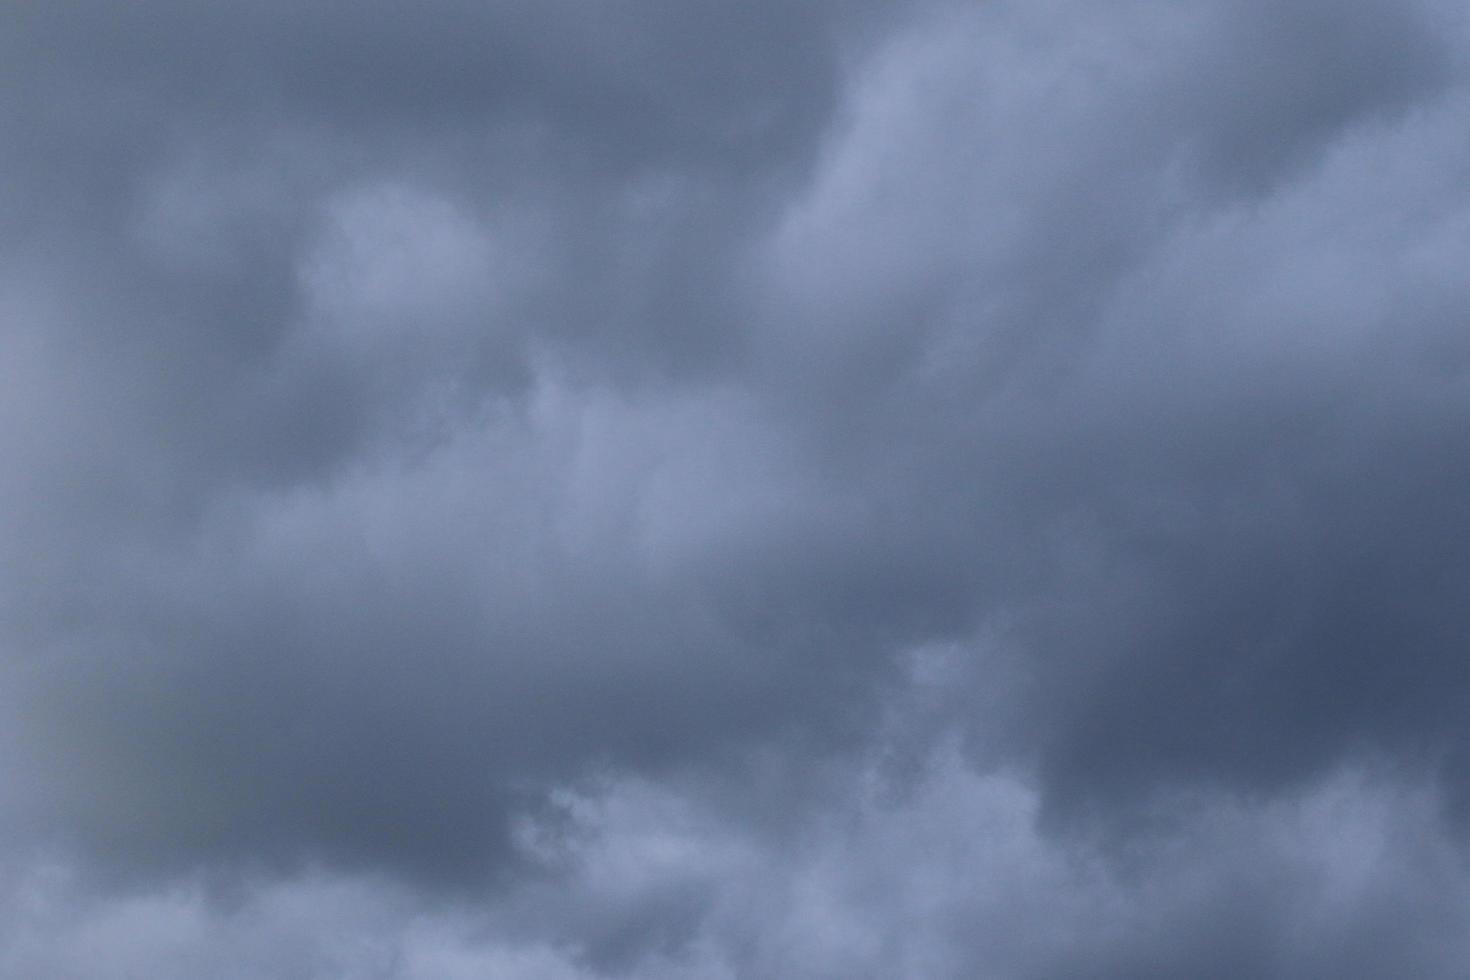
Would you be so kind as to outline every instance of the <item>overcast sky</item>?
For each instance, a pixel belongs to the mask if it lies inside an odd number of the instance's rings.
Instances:
[[[1470,14],[1459,0],[308,0],[12,0],[0,14],[0,972],[2,980],[594,980],[1127,980],[1463,978],[1470,949]]]

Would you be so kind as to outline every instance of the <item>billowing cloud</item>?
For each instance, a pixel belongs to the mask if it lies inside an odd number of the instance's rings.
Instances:
[[[1470,182],[1470,24],[1453,3],[1408,2],[678,3],[183,4],[35,5],[3,33],[0,165],[0,514],[0,862],[0,975],[939,977],[1455,976],[1469,903],[1461,867],[1470,796],[1467,546]]]

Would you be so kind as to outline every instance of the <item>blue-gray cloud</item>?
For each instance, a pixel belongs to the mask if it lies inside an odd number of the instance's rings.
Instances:
[[[82,969],[40,953],[55,937],[168,976],[168,943],[144,935],[125,959],[121,923],[131,914],[202,962],[283,933],[276,906],[355,888],[342,929],[381,931],[388,965],[342,967],[329,940],[252,961],[253,975],[495,970],[532,976],[1172,976],[1453,975],[1465,899],[1458,875],[1417,873],[1458,852],[1470,803],[1470,671],[1463,665],[1469,337],[1466,20],[1450,3],[915,3],[443,3],[408,11],[381,4],[75,4],[28,9],[2,34],[0,264],[0,514],[0,737],[6,746],[0,846],[22,885],[0,905],[13,976]],[[1002,915],[1003,892],[964,883],[993,873],[1023,897]],[[1003,842],[965,851],[972,824]]]

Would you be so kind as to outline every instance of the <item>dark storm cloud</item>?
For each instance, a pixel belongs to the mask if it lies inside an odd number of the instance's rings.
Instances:
[[[43,949],[77,935],[155,975],[179,968],[147,933],[129,947],[118,922],[138,921],[208,963],[245,948],[255,974],[762,976],[1450,976],[1467,902],[1454,839],[1470,800],[1470,676],[1465,665],[1470,399],[1466,26],[1452,3],[1037,4],[730,3],[50,4],[15,12],[4,35],[0,212],[4,539],[1,823],[19,882],[4,898],[9,976],[73,970]],[[352,939],[290,939],[286,909],[307,907],[332,937],[381,932],[381,953],[354,960]],[[196,883],[243,871],[243,906],[212,906]],[[96,871],[120,872],[144,891],[90,893]]]
[[[859,8],[615,5],[597,9],[439,4],[422,11],[287,5],[243,11],[183,5],[36,8],[21,15],[7,68],[20,79],[4,109],[26,138],[11,146],[13,365],[22,419],[7,495],[17,516],[8,604],[24,649],[12,667],[24,730],[43,758],[17,819],[69,828],[108,858],[187,866],[203,854],[270,861],[314,857],[478,877],[498,851],[508,805],[593,761],[695,757],[731,732],[780,731],[848,673],[865,674],[883,651],[856,623],[738,624],[708,573],[684,571],[699,546],[730,550],[746,526],[785,520],[798,540],[839,548],[844,529],[834,516],[805,529],[823,493],[736,386],[643,397],[597,386],[678,372],[727,373],[727,255],[808,164],[867,16]],[[689,495],[733,493],[723,517]],[[760,574],[758,549],[739,578]]]
[[[1451,59],[1433,21],[1399,6],[1365,8],[1363,25],[1344,28],[1328,12],[1294,6],[1287,18],[1328,17],[1311,43],[1332,47],[1336,71],[1399,78],[1401,88],[1351,77],[1312,80],[1339,93],[1320,120],[1312,99],[1291,116],[1316,144],[1310,156],[1260,161],[1273,176],[1257,194],[1215,196],[1217,160],[1202,159],[1198,132],[1214,135],[1257,78],[1226,87],[1193,69],[1238,54],[1233,40],[1282,28],[1274,11],[1191,10],[1235,25],[1221,34],[1161,12],[1151,28],[1130,24],[1162,53],[1126,68],[1067,34],[1024,75],[982,14],[973,46],[998,58],[971,60],[970,38],[923,41],[977,99],[960,107],[909,100],[903,63],[830,166],[831,205],[820,189],[794,226],[814,270],[790,288],[840,282],[858,297],[820,288],[802,329],[819,349],[814,389],[834,415],[817,417],[817,445],[838,451],[845,479],[866,482],[876,510],[932,528],[922,565],[939,581],[969,582],[968,608],[1005,625],[1033,682],[1020,721],[1058,806],[1131,797],[1177,780],[1275,787],[1319,770],[1348,752],[1391,747],[1423,762],[1459,743],[1464,704],[1462,581],[1467,513],[1457,492],[1468,459],[1453,433],[1465,425],[1460,328],[1444,311],[1466,297],[1447,255],[1463,252],[1463,91],[1442,74]],[[832,361],[863,372],[860,387],[832,388]],[[880,306],[916,283],[915,299],[894,310]],[[847,318],[830,327],[821,317],[834,304]],[[903,339],[883,325],[909,314]],[[1049,121],[1029,129],[1012,125],[1019,116]],[[872,336],[873,361],[852,349]],[[1230,136],[1234,153],[1256,152]],[[1403,92],[1420,93],[1410,113]]]

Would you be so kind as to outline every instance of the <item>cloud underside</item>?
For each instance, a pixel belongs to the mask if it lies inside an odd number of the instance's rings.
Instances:
[[[870,2],[364,3],[150,3],[36,5],[0,38],[0,492],[0,977],[1164,977],[1457,976],[1469,923],[1470,729],[1470,316],[1470,22],[1449,2]]]

